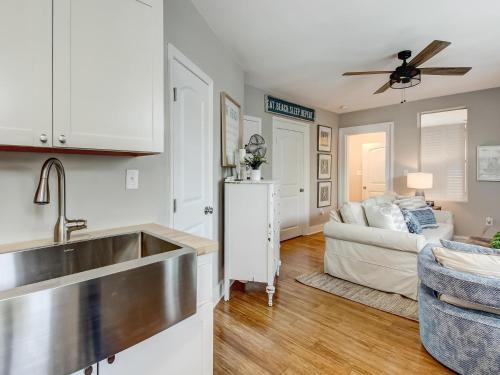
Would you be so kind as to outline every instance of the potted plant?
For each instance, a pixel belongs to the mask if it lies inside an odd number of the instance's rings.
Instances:
[[[245,158],[245,164],[251,168],[251,180],[254,181],[260,181],[261,177],[261,172],[260,168],[262,164],[267,163],[267,161],[265,157],[257,155],[250,155]]]
[[[492,239],[491,243],[491,247],[496,249],[500,249],[500,232],[497,232]]]

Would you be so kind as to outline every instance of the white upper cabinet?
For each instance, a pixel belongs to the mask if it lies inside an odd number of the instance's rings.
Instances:
[[[164,123],[163,102],[163,4],[161,0],[53,0],[54,11],[53,78],[53,147],[148,152],[162,152]]]
[[[0,0],[0,145],[29,146],[51,146],[52,132],[52,0]]]

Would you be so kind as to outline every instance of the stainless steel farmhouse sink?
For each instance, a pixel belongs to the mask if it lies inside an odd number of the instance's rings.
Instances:
[[[148,338],[196,313],[197,257],[196,252],[144,232],[136,232],[126,234],[0,254],[0,375],[36,374],[40,375],[68,374],[111,356]]]

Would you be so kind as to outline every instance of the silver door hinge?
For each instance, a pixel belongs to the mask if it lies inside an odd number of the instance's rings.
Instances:
[[[175,86],[173,89],[173,100],[174,102],[177,101],[177,89]]]
[[[176,199],[173,199],[173,213],[176,213],[177,209],[177,203]]]

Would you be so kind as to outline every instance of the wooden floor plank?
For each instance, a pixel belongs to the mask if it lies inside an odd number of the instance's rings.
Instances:
[[[430,356],[420,344],[418,323],[359,304],[304,285],[294,281],[298,275],[323,269],[324,241],[322,233],[283,242],[281,250],[282,265],[273,307],[268,307],[264,285],[252,283],[233,285],[230,301],[219,303],[215,310],[214,374],[384,374],[451,374],[452,372],[441,365]]]

